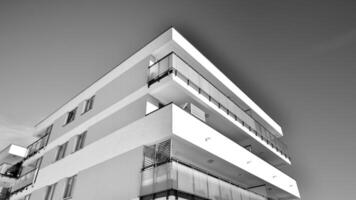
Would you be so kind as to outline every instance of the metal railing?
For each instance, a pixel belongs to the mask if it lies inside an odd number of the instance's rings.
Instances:
[[[10,188],[5,187],[1,187],[3,188],[0,188],[0,200],[8,200],[10,196]]]
[[[244,198],[256,200],[266,200],[267,198],[250,191],[223,178],[215,175],[203,169],[191,164],[185,162],[174,157],[171,153],[174,145],[171,139],[169,139],[156,144],[144,147],[143,156],[143,165],[141,175],[141,181],[140,196],[142,197],[151,195],[172,189],[199,197],[198,199],[225,199],[234,200],[240,199],[240,196],[244,196]]]
[[[37,168],[34,169],[19,177],[15,182],[11,189],[11,195],[22,191],[32,184],[34,180],[37,173]]]
[[[170,53],[150,66],[149,67],[148,84],[149,86],[167,76],[173,74],[199,93],[221,110],[234,120],[238,122],[252,132],[267,144],[277,151],[286,158],[290,160],[290,157],[288,153],[287,146],[282,142],[260,123],[247,113],[237,104],[230,99],[192,67],[173,52]]]
[[[31,144],[27,147],[28,151],[27,157],[25,158],[27,159],[35,154],[40,150],[46,146],[49,138],[49,134],[47,134],[43,136]]]
[[[12,165],[8,163],[4,162],[5,163],[0,164],[0,175],[10,177],[12,177],[6,174],[7,171]]]
[[[0,168],[1,170],[1,175],[3,175],[5,177],[14,178],[18,178],[19,176],[20,175],[22,162],[18,162],[18,163],[12,165],[7,163],[3,163]]]

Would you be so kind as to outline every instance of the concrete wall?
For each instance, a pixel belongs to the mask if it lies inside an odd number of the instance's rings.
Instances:
[[[116,130],[110,134],[91,143],[82,149],[69,155],[62,159],[41,169],[38,174],[37,179],[33,186],[27,190],[12,196],[10,200],[15,200],[21,198],[27,194],[31,193],[37,190],[41,190],[47,186],[56,183],[61,180],[83,172],[103,163],[120,156],[132,150],[145,145],[149,145],[167,139],[172,132],[171,111],[170,107],[165,107],[160,110],[160,112],[155,112],[132,123],[118,130]],[[100,175],[97,171],[96,175]],[[80,182],[80,176],[78,180]]]
[[[65,114],[60,117],[54,121],[51,135],[48,142],[50,142],[61,136],[64,133],[70,130],[90,117],[94,115],[130,94],[146,84],[147,78],[147,74],[148,62],[149,58],[145,58],[126,72],[96,92],[95,97],[93,109],[86,113],[82,114],[84,103],[84,101],[79,104],[76,113],[75,120],[68,124],[64,125],[65,120],[67,115]]]
[[[87,130],[87,134],[84,143],[84,147],[92,143],[125,126],[145,116],[145,112],[146,96],[144,96],[122,109],[112,115],[104,120],[99,122],[91,127]],[[45,167],[55,162],[55,158],[57,153],[58,148],[54,148],[45,154],[43,157],[44,158],[42,163],[41,168]],[[73,136],[68,142],[65,155],[66,156],[73,153],[74,148],[76,143],[76,136]]]
[[[148,58],[146,58],[104,87],[95,94],[95,97],[93,109],[86,113],[82,113],[84,105],[84,101],[79,104],[76,112],[76,116],[74,121],[66,125],[64,123],[66,115],[62,116],[54,122],[50,138],[49,139],[49,143],[60,137],[64,133],[74,128],[89,118],[94,116],[111,105],[119,101],[133,92],[146,85],[147,75]],[[89,128],[85,141],[84,146],[89,144],[126,125],[144,116],[145,114],[145,98],[141,98],[141,99],[124,108],[106,119]],[[54,148],[47,152],[43,157],[41,168],[45,167],[53,163],[55,159],[57,148]],[[69,142],[66,151],[66,155],[72,153],[75,145],[75,136]]]
[[[47,187],[45,187],[40,189],[38,190],[37,190],[32,193],[31,194],[30,200],[44,200],[46,191],[47,189]]]
[[[137,100],[104,120],[99,122],[93,126],[89,128],[87,132],[87,136],[85,140],[85,145],[87,145],[101,138],[106,136],[116,130],[145,116],[145,109],[146,97],[144,97]]]
[[[143,156],[143,147],[139,147],[126,153],[78,173],[73,187],[72,200],[96,200],[100,199],[111,200],[125,199],[129,200],[138,197],[139,193],[141,176],[140,175],[140,171],[142,166]],[[66,177],[56,183],[55,192],[54,190],[53,200],[62,200],[64,193],[66,181]],[[31,200],[44,200],[47,189],[47,186],[35,191],[31,195]]]
[[[100,199],[111,200],[129,200],[138,197],[139,193],[141,176],[140,175],[140,171],[142,167],[143,155],[143,148],[139,147],[124,154],[84,171],[80,172],[77,177],[77,181],[75,184],[73,192],[73,200],[96,200]]]

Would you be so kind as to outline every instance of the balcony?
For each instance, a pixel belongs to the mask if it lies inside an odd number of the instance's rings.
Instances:
[[[7,188],[11,186],[16,179],[19,171],[19,169],[15,170],[16,164],[15,167],[11,164],[7,163],[2,163],[0,166],[0,188],[5,187],[3,188]]]
[[[160,165],[149,167],[142,170],[142,179],[140,193],[141,199],[152,199],[152,194],[157,194],[166,191],[174,190],[180,193],[180,197],[184,197],[190,199],[232,200],[248,199],[253,200],[267,200],[267,198],[222,180],[198,169],[193,166],[174,161],[171,161]]]
[[[20,168],[19,173],[16,180],[15,180],[11,186],[11,196],[22,192],[27,190],[35,181],[37,174],[39,168],[42,161],[42,159],[37,159],[37,160],[25,166],[23,165],[19,165]]]
[[[299,198],[299,193],[296,181],[278,169],[252,153],[242,146],[233,141],[212,128],[199,118],[177,106],[173,102],[147,115],[147,120],[155,118],[155,121],[147,121],[146,124],[150,124],[157,123],[162,124],[162,120],[165,120],[165,125],[171,126],[171,130],[165,130],[169,135],[172,141],[172,145],[165,145],[171,148],[169,151],[162,147],[158,148],[162,152],[169,152],[168,155],[181,162],[190,163],[226,179],[227,180],[244,188],[248,188],[265,185],[271,193],[269,197],[277,199],[280,198]],[[167,156],[161,154],[158,158],[163,162],[167,160]],[[145,159],[145,165],[149,165],[155,162],[151,159]],[[156,131],[162,131],[162,127],[158,126]],[[156,116],[165,116],[159,118]]]
[[[17,179],[14,183],[11,189],[11,195],[13,195],[17,193],[27,189],[29,186],[33,184],[35,177],[37,173],[37,169],[34,169],[24,174]]]
[[[49,138],[49,134],[45,134],[45,135],[41,137],[37,140],[31,144],[27,147],[28,151],[28,153],[25,159],[25,160],[31,157],[46,146]]]
[[[225,117],[242,127],[249,133],[251,137],[256,138],[260,142],[267,146],[271,150],[275,152],[283,158],[288,163],[290,163],[290,159],[286,145],[282,142],[260,123],[256,120],[246,111],[246,112],[241,109],[238,104],[234,103],[230,98],[225,95],[217,88],[174,53],[170,53],[157,62],[150,66],[149,65],[148,85],[151,87],[154,83],[159,82],[170,75],[184,84],[196,93],[216,109]],[[170,101],[174,101],[171,98]]]
[[[280,199],[288,199],[290,196],[271,186],[262,182],[251,175],[247,174],[241,170],[225,164],[218,158],[212,156],[174,137],[149,146],[145,146],[143,152],[143,166],[141,176],[140,196],[142,200],[149,199],[154,199],[161,196],[186,197],[183,199],[216,200],[234,200],[249,199],[253,200]]]
[[[259,200],[266,200],[267,197],[250,191],[228,181],[192,164],[179,160],[175,157],[174,148],[176,148],[177,142],[172,140],[167,140],[157,144],[149,146],[145,146],[144,151],[144,156],[143,167],[141,175],[141,182],[140,193],[141,199],[150,199],[160,193],[167,191],[176,191],[174,193],[180,197],[186,197],[187,199],[224,200],[238,200],[242,199]]]
[[[1,172],[0,174],[3,174],[1,175],[6,176],[12,178],[18,178],[19,176],[20,175],[22,162],[19,162],[17,163],[13,165],[12,165],[8,163],[4,163],[0,166]]]

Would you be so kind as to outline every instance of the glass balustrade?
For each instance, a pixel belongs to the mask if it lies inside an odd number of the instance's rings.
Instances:
[[[46,134],[30,145],[28,147],[28,151],[27,158],[28,158],[34,155],[35,154],[44,147],[45,147],[47,143],[49,138],[49,134]]]
[[[11,192],[12,194],[18,192],[22,190],[33,183],[35,177],[37,172],[37,169],[34,169],[21,176],[17,179],[12,187]]]
[[[171,161],[157,166],[153,166],[146,168],[142,171],[141,188],[140,196],[144,199],[151,199],[150,194],[156,194],[173,189],[185,194],[185,196],[194,196],[195,199],[227,200],[267,200],[267,198],[232,184],[198,170],[192,167],[175,161]],[[181,199],[193,199],[193,198],[178,198]]]
[[[244,126],[254,134],[260,138],[264,142],[273,148],[286,158],[290,159],[286,145],[282,142],[275,136],[266,128],[256,120],[252,118],[249,114],[244,111],[235,103],[231,99],[227,97],[218,89],[206,79],[184,61],[172,52],[160,60],[149,67],[148,82],[148,86],[171,74],[173,74],[199,93],[227,115],[234,120],[238,122]]]

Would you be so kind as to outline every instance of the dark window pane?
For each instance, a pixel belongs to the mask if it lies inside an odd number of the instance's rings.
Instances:
[[[74,121],[76,113],[76,110],[77,108],[73,109],[72,111],[68,112],[65,124],[67,124],[73,121]]]
[[[75,180],[76,176],[72,176],[74,177],[71,177],[67,179],[65,189],[63,198],[68,198],[72,197],[72,193]]]

